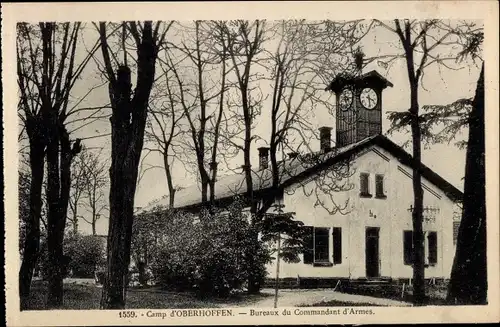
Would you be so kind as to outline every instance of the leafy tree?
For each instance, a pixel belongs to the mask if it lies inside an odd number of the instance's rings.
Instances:
[[[294,220],[294,212],[283,212],[283,205],[277,204],[275,207],[275,213],[265,215],[261,223],[262,225],[260,229],[262,233],[261,241],[268,244],[270,255],[275,255],[276,265],[275,294],[274,307],[277,308],[278,301],[279,281],[280,260],[289,263],[296,263],[300,262],[299,254],[303,253],[306,236],[302,227],[304,222]]]

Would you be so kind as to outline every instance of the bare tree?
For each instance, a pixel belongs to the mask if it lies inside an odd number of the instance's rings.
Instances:
[[[195,21],[192,28],[187,26],[179,26],[186,35],[178,44],[172,44],[165,57],[160,59],[161,66],[166,75],[166,88],[170,106],[179,108],[182,114],[185,127],[183,131],[188,139],[179,144],[186,154],[184,161],[187,165],[195,167],[196,174],[200,181],[202,203],[213,202],[215,194],[215,186],[218,163],[221,147],[225,143],[220,141],[221,126],[224,119],[224,96],[227,88],[226,83],[226,77],[229,71],[227,68],[226,41],[223,35],[215,33],[211,29],[212,24],[208,22]],[[229,156],[228,151],[224,151],[224,156]],[[194,153],[194,160],[188,157]],[[174,82],[169,82],[170,78]]]
[[[109,309],[125,308],[128,269],[130,262],[130,255],[134,208],[134,199],[140,159],[143,146],[150,94],[155,80],[156,62],[160,46],[164,41],[169,27],[160,22],[154,24],[150,21],[140,23],[136,22],[121,22],[121,36],[117,39],[122,41],[123,62],[119,64],[115,55],[120,49],[113,49],[108,42],[107,23],[101,22],[97,28],[99,32],[104,65],[105,75],[109,82],[109,93],[112,109],[111,124],[112,136],[112,144],[110,178],[110,212],[107,249],[107,271],[104,283],[100,308]],[[135,65],[137,69],[135,89],[132,93],[132,71],[128,63],[128,51],[125,40],[130,35],[133,41],[136,52]]]
[[[87,156],[87,150],[83,147],[81,152],[72,163],[71,180],[71,190],[70,194],[69,203],[70,214],[67,219],[71,225],[73,234],[78,234],[78,222],[81,217],[79,214],[79,210],[81,205],[81,201],[83,198],[86,185],[85,168],[84,162]]]
[[[147,150],[153,152],[158,152],[161,156],[163,160],[163,168],[165,171],[168,189],[169,191],[169,207],[172,208],[174,204],[176,191],[173,178],[172,171],[173,163],[175,159],[174,150],[174,140],[181,132],[179,128],[179,122],[183,117],[183,113],[177,114],[175,105],[174,105],[170,88],[167,85],[167,90],[170,104],[164,105],[157,110],[151,110],[148,119],[146,134],[146,139],[154,144],[152,148],[144,148]],[[153,168],[156,166],[150,166],[149,168]]]
[[[406,63],[410,92],[410,107],[407,112],[390,114],[389,118],[393,121],[393,128],[398,128],[409,125],[411,129],[413,158],[415,165],[413,171],[413,185],[414,199],[412,215],[413,227],[413,247],[414,251],[413,270],[413,300],[416,305],[422,305],[425,301],[425,285],[424,280],[425,276],[424,259],[425,254],[422,213],[423,205],[423,192],[421,182],[421,171],[417,168],[421,163],[421,150],[422,132],[420,124],[421,119],[420,113],[419,90],[424,78],[427,68],[432,65],[436,65],[440,68],[458,69],[454,66],[460,54],[460,47],[453,47],[453,45],[460,45],[463,37],[476,29],[473,23],[463,22],[451,22],[443,20],[400,20],[396,19],[393,24],[377,21],[378,25],[391,32],[397,36],[402,52],[395,55],[385,55],[367,59],[368,61],[377,59],[380,65],[386,67],[399,58],[403,58]]]
[[[256,94],[255,89],[257,86],[252,85],[260,78],[258,74],[252,73],[252,69],[260,62],[259,54],[262,54],[264,50],[263,46],[266,40],[266,22],[261,20],[249,21],[240,21],[222,22],[217,26],[225,36],[227,41],[227,51],[233,67],[235,78],[234,86],[236,90],[237,100],[235,101],[236,109],[234,115],[240,118],[243,126],[243,144],[237,146],[243,153],[243,163],[242,167],[245,175],[246,193],[246,198],[249,202],[251,216],[252,234],[251,239],[255,240],[253,247],[249,247],[248,260],[249,268],[248,293],[257,293],[260,289],[259,279],[256,273],[254,260],[258,251],[258,235],[256,215],[258,207],[258,201],[254,196],[254,185],[251,164],[251,151],[252,143],[256,137],[253,133],[253,129],[255,125],[255,119],[260,113],[263,97]]]
[[[276,22],[275,35],[279,41],[277,47],[269,56],[269,68],[272,91],[271,113],[270,118],[271,132],[268,140],[272,178],[272,189],[278,191],[283,178],[294,173],[287,170],[286,165],[281,164],[279,160],[286,160],[288,154],[296,154],[295,161],[302,161],[303,168],[321,163],[321,156],[299,156],[301,149],[306,148],[308,154],[313,152],[310,146],[310,139],[317,138],[317,130],[309,123],[315,110],[325,110],[334,114],[336,105],[325,91],[325,87],[335,75],[351,73],[355,70],[353,56],[354,46],[370,31],[370,26],[363,26],[362,21],[342,22],[321,21],[312,22],[288,20]],[[326,174],[321,178],[316,179],[317,189],[324,193],[333,193],[347,190],[353,187],[345,180],[352,174],[342,165],[329,169],[330,177]],[[317,203],[327,210],[329,214],[346,213],[347,203],[340,204],[332,198],[328,201],[321,201],[317,195]],[[262,205],[259,212],[266,212],[274,202],[276,193],[271,192]],[[335,145],[328,145],[332,150]]]
[[[85,185],[83,190],[84,194],[84,207],[90,214],[90,220],[87,220],[84,216],[80,217],[86,222],[92,226],[92,234],[96,236],[96,226],[98,219],[100,219],[104,211],[108,211],[108,205],[105,196],[104,190],[108,183],[108,160],[101,160],[101,150],[99,153],[95,154],[91,152],[87,153],[85,158],[82,163],[84,171],[83,176],[85,180]]]
[[[39,249],[40,229],[40,219],[42,203],[42,186],[46,156],[48,172],[47,200],[48,206],[48,256],[50,272],[49,276],[48,307],[60,306],[62,302],[62,248],[70,188],[70,169],[71,161],[80,149],[80,140],[72,143],[67,127],[69,116],[76,112],[81,100],[74,103],[70,100],[73,88],[93,53],[97,50],[97,45],[91,49],[89,55],[79,62],[76,58],[76,51],[81,31],[81,23],[40,23],[36,25],[20,23],[17,30],[17,55],[18,81],[20,96],[18,107],[19,116],[25,128],[29,139],[31,176],[30,197],[30,215],[26,227],[26,240],[24,246],[23,262],[19,273],[21,302],[24,308],[24,300],[29,294],[31,280]]]

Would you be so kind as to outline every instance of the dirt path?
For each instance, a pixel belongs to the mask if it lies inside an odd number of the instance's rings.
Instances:
[[[317,303],[331,301],[337,301],[356,304],[362,303],[365,304],[371,304],[381,306],[411,306],[411,303],[367,296],[342,293],[333,291],[333,289],[315,289],[313,290],[305,289],[303,290],[280,290],[278,300],[278,307],[293,307],[305,305],[311,305]],[[269,296],[255,302],[250,305],[253,307],[262,307],[272,308],[274,305],[274,290],[270,289],[264,289],[260,292]],[[248,306],[248,304],[244,304],[244,306]],[[231,306],[235,306],[233,303]],[[236,306],[240,306],[237,303]]]

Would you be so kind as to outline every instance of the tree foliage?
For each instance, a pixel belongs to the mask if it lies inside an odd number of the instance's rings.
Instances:
[[[203,212],[204,217],[177,211],[167,211],[161,210],[151,214],[138,217],[136,221],[143,220],[145,223],[138,223],[135,227],[143,227],[135,229],[134,238],[135,249],[140,250],[143,259],[147,257],[155,282],[163,287],[178,290],[194,290],[201,296],[225,296],[246,286],[248,275],[246,251],[249,246],[254,246],[253,242],[248,233],[250,227],[248,218],[243,211],[243,203],[237,201],[226,208],[209,210]],[[270,259],[263,242],[259,242],[260,249],[256,265],[252,268],[257,271],[261,279],[265,277],[265,264]],[[151,227],[158,227],[157,221],[163,228],[155,232]],[[143,254],[147,245],[147,256]],[[147,237],[149,241],[144,242]]]
[[[71,233],[65,240],[64,249],[64,254],[68,259],[68,271],[73,278],[94,278],[94,275],[96,268],[104,264],[105,260],[105,254],[104,241],[101,236],[75,234]]]

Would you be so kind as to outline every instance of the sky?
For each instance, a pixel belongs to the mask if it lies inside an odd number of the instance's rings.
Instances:
[[[421,106],[433,104],[447,104],[464,97],[473,97],[480,68],[472,65],[457,71],[445,69],[440,70],[434,65],[427,68],[419,95]],[[383,90],[383,133],[385,134],[391,125],[386,117],[387,113],[393,111],[406,111],[409,107],[409,87],[405,61],[400,58],[388,69],[378,65],[376,61],[364,68],[364,73],[374,69],[387,78],[395,86]],[[452,144],[439,144],[423,150],[422,162],[457,187],[462,190],[465,158],[465,151],[457,148]],[[136,191],[135,207],[144,207],[149,203],[167,194],[167,185],[164,171],[160,168],[147,170],[141,180]],[[362,40],[361,45],[367,58],[399,52],[397,36],[391,32],[381,27],[376,27]],[[110,155],[110,136],[105,136],[110,132],[109,120],[102,119],[73,132],[74,137],[87,137],[91,135],[106,135],[104,136],[85,140],[84,144],[91,149],[103,147],[102,155]],[[95,71],[97,62],[92,61],[81,79],[75,87],[75,96],[84,94],[91,88],[102,83]],[[311,124],[316,127],[325,126],[335,127],[334,117],[325,108],[317,107],[311,118]],[[101,106],[109,102],[106,86],[95,89],[79,106]],[[187,186],[195,183],[195,179],[187,173],[181,165],[175,165],[173,174],[175,178],[174,183],[179,186]],[[95,40],[96,35],[90,23],[84,35],[85,46],[90,48]],[[104,216],[97,222],[97,234],[106,234],[108,221]],[[389,136],[396,143],[401,144],[410,139],[410,134],[398,134]],[[265,136],[269,133],[269,124],[264,123],[258,125],[254,133]],[[156,166],[162,166],[161,158],[150,155],[144,164]],[[254,165],[258,165],[256,147],[263,145],[257,142],[252,150],[252,161]],[[90,226],[81,220],[80,227],[82,232],[87,233],[91,231]],[[311,146],[313,150],[319,149],[319,142],[313,138]],[[232,160],[237,165],[241,165],[242,158],[238,157]],[[265,104],[261,119],[265,121]],[[104,109],[104,114],[110,114],[110,109]],[[95,58],[100,59],[100,52]],[[82,57],[85,52],[79,53]]]

